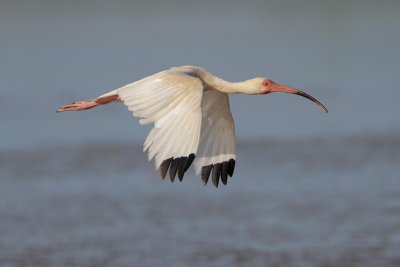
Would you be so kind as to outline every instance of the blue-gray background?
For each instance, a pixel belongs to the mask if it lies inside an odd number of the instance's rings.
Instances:
[[[2,1],[0,5],[0,116],[1,128],[0,151],[1,198],[0,211],[0,266],[155,266],[163,264],[173,266],[263,266],[267,265],[296,266],[366,266],[371,263],[386,266],[399,264],[400,238],[400,139],[400,51],[400,1],[85,1]],[[239,146],[237,172],[226,187],[215,190],[209,186],[204,188],[194,174],[188,173],[183,184],[161,183],[139,147],[150,127],[140,126],[123,105],[109,105],[88,112],[55,114],[56,107],[73,101],[88,99],[169,67],[189,64],[201,66],[226,80],[235,81],[261,76],[305,90],[321,100],[331,112],[327,115],[305,99],[284,94],[263,96],[231,96],[231,107],[235,120]]]

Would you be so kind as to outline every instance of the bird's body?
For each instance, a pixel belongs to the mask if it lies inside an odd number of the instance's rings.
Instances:
[[[102,95],[93,100],[76,102],[62,107],[57,111],[82,110],[116,101],[122,101],[135,116],[140,117],[140,124],[154,123],[154,127],[148,135],[144,144],[144,151],[148,151],[149,160],[155,158],[155,167],[160,170],[163,179],[168,171],[172,182],[176,176],[182,181],[183,176],[193,161],[197,173],[201,174],[202,180],[206,184],[211,174],[213,184],[217,187],[220,179],[226,185],[228,175],[232,176],[234,170],[236,157],[234,122],[230,111],[228,94],[234,93],[257,94],[265,94],[273,92],[285,92],[297,94],[307,97],[319,105],[326,111],[325,107],[315,99],[301,91],[283,85],[277,84],[266,78],[255,78],[243,82],[231,83],[217,77],[202,68],[193,66],[182,66],[163,71],[147,77]]]

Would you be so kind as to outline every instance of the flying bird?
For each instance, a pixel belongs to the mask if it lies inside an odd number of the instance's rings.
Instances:
[[[176,175],[181,182],[185,173],[194,161],[195,172],[201,175],[202,180],[206,186],[210,176],[213,184],[217,188],[220,180],[226,186],[228,175],[232,177],[234,171],[236,158],[235,130],[234,123],[230,109],[228,94],[234,94],[239,93],[252,95],[257,94],[263,95],[275,92],[291,93],[305,97],[317,104],[324,112],[328,112],[325,106],[312,96],[300,90],[276,83],[267,78],[258,77],[241,82],[232,83],[221,79],[200,67],[192,66],[182,66],[169,69],[144,78],[102,95],[92,100],[74,102],[59,108],[57,112],[84,110],[113,102],[122,102],[136,116],[140,118],[140,124],[154,124],[144,143],[144,151],[148,151],[148,160],[154,159],[156,169],[160,170],[161,176],[163,180],[169,171],[170,180],[174,182]]]

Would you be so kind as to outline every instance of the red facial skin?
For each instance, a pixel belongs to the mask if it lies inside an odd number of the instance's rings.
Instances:
[[[267,94],[273,92],[272,89],[276,84],[276,83],[269,79],[265,79],[262,83],[262,85],[265,90],[260,93],[263,94]]]

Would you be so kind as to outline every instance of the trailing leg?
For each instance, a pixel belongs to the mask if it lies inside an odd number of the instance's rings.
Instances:
[[[92,100],[84,101],[80,101],[74,102],[68,105],[61,106],[57,111],[58,112],[71,111],[79,111],[93,108],[99,105],[102,105],[117,101],[121,101],[118,95],[114,91],[109,93],[108,93],[97,98]]]

